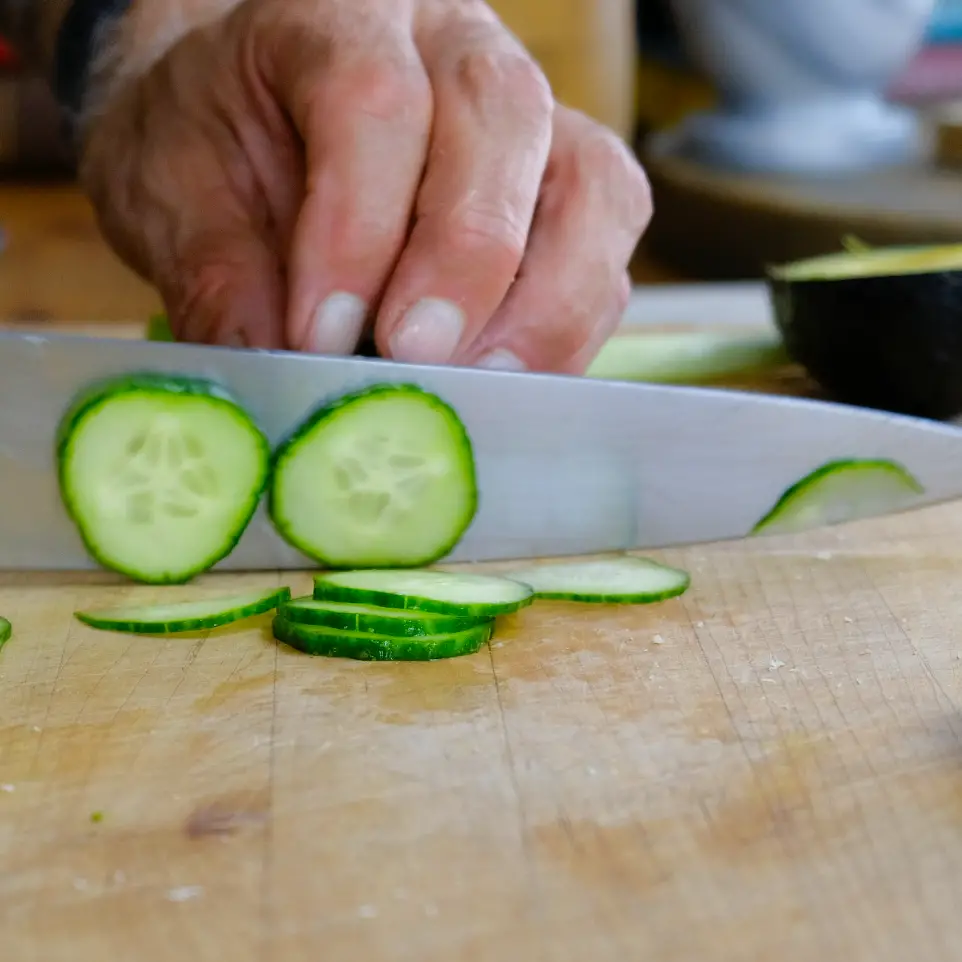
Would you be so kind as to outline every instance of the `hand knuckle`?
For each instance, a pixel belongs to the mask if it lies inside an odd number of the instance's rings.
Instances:
[[[475,206],[463,209],[453,216],[448,226],[449,242],[465,256],[480,256],[516,265],[523,256],[526,244],[526,225],[505,210]]]
[[[618,197],[622,221],[633,230],[640,232],[646,227],[653,213],[653,202],[650,184],[644,170],[624,141],[606,128],[596,127],[582,139],[576,162],[579,174],[578,179],[587,183],[606,183],[609,195]]]
[[[429,110],[431,99],[430,88],[425,72],[415,64],[399,59],[386,58],[367,60],[354,64],[332,68],[331,76],[325,84],[327,100],[340,112],[359,113],[391,121],[422,116]]]
[[[476,100],[486,100],[498,95],[510,98],[507,102],[524,111],[546,117],[550,116],[553,106],[553,95],[547,78],[534,61],[521,53],[488,45],[480,45],[465,53],[460,59],[457,66],[459,78],[464,89]]]

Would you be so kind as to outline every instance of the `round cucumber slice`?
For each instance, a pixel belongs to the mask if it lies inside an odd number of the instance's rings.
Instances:
[[[289,600],[292,595],[288,586],[267,591],[253,592],[198,601],[145,606],[119,606],[110,608],[75,612],[77,619],[93,628],[141,634],[161,634],[212,629],[272,610]]]
[[[419,637],[398,637],[359,632],[344,631],[296,623],[278,614],[273,621],[273,633],[277,640],[309,655],[381,661],[428,661],[474,654],[491,638],[493,631],[492,623],[485,623],[459,632]]]
[[[533,591],[527,586],[506,578],[484,575],[435,571],[370,570],[327,573],[314,577],[314,599],[478,618],[491,618],[523,608],[533,601]]]
[[[246,412],[225,392],[203,379],[148,374],[116,379],[85,392],[64,416],[58,430],[59,481],[62,499],[90,554],[105,567],[146,583],[184,583],[228,555],[249,523],[267,483],[270,465],[270,444]]]
[[[890,460],[851,459],[832,461],[818,468],[788,488],[752,530],[753,534],[795,533],[817,527],[847,522],[888,513],[909,505],[915,497],[924,493],[924,487],[902,465]]]
[[[621,604],[636,604],[653,603],[681,595],[690,586],[690,577],[687,572],[643,558],[628,557],[620,559],[565,563],[550,563],[511,572],[509,576],[531,587],[537,598],[594,603]]]
[[[368,605],[321,601],[310,598],[298,598],[280,607],[279,614],[287,620],[295,623],[348,631],[376,634],[394,637],[418,637],[458,632],[480,625],[484,619],[458,616],[409,612],[399,608],[387,608]]]
[[[6,618],[0,617],[0,649],[9,640],[12,634],[12,626],[10,621]]]
[[[444,557],[459,541],[477,511],[477,490],[472,445],[456,413],[441,399],[411,384],[382,384],[346,396],[314,413],[276,452],[269,496],[269,512],[279,534],[299,551],[328,568],[420,567]]]

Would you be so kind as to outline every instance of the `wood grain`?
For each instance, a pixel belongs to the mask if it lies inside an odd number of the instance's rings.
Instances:
[[[94,631],[70,618],[76,606],[152,600],[158,589],[124,586],[107,577],[8,576],[0,600],[17,633],[0,656],[0,828],[0,945],[6,958],[59,960],[359,960],[668,960],[888,960],[957,958],[962,942],[954,879],[962,867],[962,665],[960,567],[962,512],[952,505],[798,537],[701,546],[659,554],[694,575],[688,595],[657,606],[621,608],[543,603],[505,620],[491,647],[472,657],[426,665],[377,665],[308,658],[270,641],[267,620],[164,640]],[[195,599],[264,582],[248,576],[210,576],[178,593]],[[307,574],[287,578],[297,593],[310,589]]]
[[[954,504],[801,536],[697,546],[655,554],[692,572],[690,592],[660,606],[615,608],[542,603],[504,620],[490,647],[472,657],[425,665],[375,665],[309,658],[271,641],[268,616],[213,631],[168,638],[140,638],[86,628],[71,616],[77,608],[177,596],[199,599],[271,582],[308,592],[309,573],[267,577],[213,574],[182,590],[131,586],[112,576],[0,575],[0,610],[15,626],[0,660],[0,958],[28,962],[598,962],[650,959],[662,962],[890,962],[955,960],[962,951],[955,881],[962,864],[962,507]],[[115,268],[76,194],[0,195],[0,219],[35,253],[1,257],[0,314],[44,305],[49,323],[95,317],[114,333],[138,337],[151,293],[134,285],[102,291]],[[113,312],[93,309],[110,294]]]

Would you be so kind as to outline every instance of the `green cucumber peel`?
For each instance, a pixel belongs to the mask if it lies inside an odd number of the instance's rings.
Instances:
[[[879,515],[906,507],[918,496],[924,494],[924,486],[902,465],[889,459],[838,459],[822,465],[787,488],[771,508],[752,528],[751,534],[794,533]]]
[[[151,315],[148,321],[146,334],[147,340],[165,342],[176,342],[167,315],[163,313]]]
[[[581,562],[547,563],[515,570],[506,575],[529,586],[537,599],[606,604],[649,604],[674,598],[684,593],[690,585],[690,576],[686,571],[645,558],[629,556],[613,559],[603,559]]]
[[[492,618],[516,611],[532,603],[533,591],[527,586],[508,578],[488,575],[421,570],[370,569],[320,574],[314,578],[314,598],[321,601],[333,601],[448,615],[478,618]]]
[[[459,632],[485,623],[488,619],[415,612],[397,608],[388,608],[369,605],[319,601],[310,597],[299,597],[281,606],[278,614],[292,623],[332,629],[397,637],[419,637]]]
[[[493,635],[493,623],[483,623],[459,632],[419,637],[395,637],[361,632],[342,631],[294,622],[279,614],[273,619],[272,628],[275,639],[308,655],[345,658],[369,661],[430,661],[475,654]]]
[[[290,588],[286,586],[262,591],[216,597],[206,600],[135,606],[129,605],[75,612],[75,617],[84,624],[98,629],[140,634],[167,634],[208,630],[226,625],[276,609],[292,598]]]
[[[233,550],[256,511],[269,480],[270,443],[248,413],[228,392],[204,378],[157,373],[137,373],[98,381],[79,394],[60,420],[56,436],[57,475],[62,502],[89,555],[103,567],[148,584],[183,584],[214,565]]]
[[[326,569],[385,568],[419,568],[443,558],[456,546],[476,514],[478,498],[473,448],[466,430],[456,412],[439,397],[413,384],[388,383],[370,386],[325,403],[308,416],[274,452],[268,496],[268,513],[279,536],[296,549]]]

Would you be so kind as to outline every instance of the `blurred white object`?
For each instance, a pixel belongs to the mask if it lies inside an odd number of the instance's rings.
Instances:
[[[885,102],[881,93],[920,48],[937,0],[671,0],[672,10],[689,57],[711,80],[720,94],[721,106],[717,110],[691,116],[667,135],[674,151],[710,164],[756,171],[820,174],[855,170],[907,161],[920,151],[920,135],[916,117],[910,110]]]

